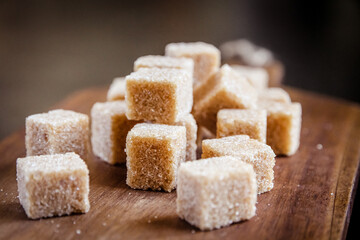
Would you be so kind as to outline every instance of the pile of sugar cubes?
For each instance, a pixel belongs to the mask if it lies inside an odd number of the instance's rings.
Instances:
[[[274,187],[275,155],[291,155],[298,151],[301,123],[301,104],[292,102],[287,92],[280,88],[268,88],[268,75],[264,69],[251,67],[220,65],[220,51],[212,45],[201,42],[191,43],[171,43],[166,46],[165,56],[142,56],[134,62],[134,72],[123,78],[115,78],[107,94],[107,102],[95,103],[91,110],[91,130],[88,115],[62,110],[54,110],[46,113],[29,116],[26,120],[26,145],[27,157],[17,159],[17,176],[20,201],[29,219],[56,216],[77,212],[86,213],[89,209],[89,172],[85,163],[81,158],[86,158],[90,141],[94,155],[110,164],[126,163],[127,171],[126,184],[134,189],[161,191],[177,191],[176,209],[179,217],[202,230],[212,230],[254,217],[256,209],[257,195],[269,191]],[[196,160],[196,153],[200,143],[202,152],[201,159]]]

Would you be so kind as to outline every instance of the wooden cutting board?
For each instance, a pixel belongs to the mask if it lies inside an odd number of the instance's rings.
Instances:
[[[12,134],[0,143],[0,239],[117,239],[121,238],[130,239],[186,238],[207,239],[340,239],[345,237],[349,221],[354,193],[357,185],[360,149],[360,107],[349,102],[295,89],[286,88],[294,101],[301,102],[303,109],[303,121],[301,135],[301,145],[299,150],[293,157],[280,157],[276,159],[275,174],[275,186],[272,191],[258,196],[257,215],[250,220],[239,223],[214,231],[201,232],[176,216],[176,190],[171,193],[132,190],[125,184],[126,172],[126,165],[111,166],[92,156],[87,161],[90,171],[90,194],[91,210],[86,214],[37,220],[28,220],[17,197],[16,173],[15,166],[17,158],[25,156],[24,137],[24,129]],[[98,101],[105,101],[106,88],[93,88],[74,93],[54,107],[68,109],[88,114],[93,104]]]

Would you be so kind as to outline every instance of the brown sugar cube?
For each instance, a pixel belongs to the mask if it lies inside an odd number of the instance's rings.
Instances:
[[[208,79],[213,73],[217,71],[220,65],[220,51],[213,45],[201,42],[194,42],[192,43],[171,43],[166,46],[165,51],[165,55],[173,57],[182,57],[189,58],[193,59],[194,63],[194,83],[200,83]]]
[[[180,163],[185,161],[186,153],[186,128],[183,126],[175,126],[156,124],[142,123],[137,125],[128,133],[126,145],[127,161],[127,177],[126,182],[131,188],[147,190],[147,189],[158,190],[171,191],[176,187],[177,173]]]
[[[126,103],[123,101],[112,101],[114,102],[95,103],[91,110],[91,126],[92,134],[91,138],[93,153],[104,161],[105,161],[111,164],[122,163],[126,162],[126,155],[125,151],[127,134],[135,124],[139,123],[138,121],[128,120],[126,116]]]
[[[26,135],[25,139],[26,143],[26,150],[27,156],[42,155],[55,154],[59,153],[74,152],[83,157],[86,157],[89,146],[89,119],[87,115],[66,110],[55,110],[44,113],[32,115],[26,118]]]
[[[276,59],[271,51],[262,47],[257,46],[253,43],[245,39],[238,39],[238,40],[226,42],[220,46],[222,56],[226,63],[240,64],[242,65],[254,67],[260,67],[264,68],[267,72],[269,77],[269,86],[279,86],[281,83],[285,72],[283,64],[278,60]]]
[[[125,79],[124,77],[118,77],[120,78],[115,78],[110,86],[110,87],[107,94],[107,101],[114,101],[121,100],[125,100],[125,88],[126,84]]]
[[[216,135],[213,134],[205,128],[200,126],[198,133],[198,138],[201,137],[201,143],[199,139],[197,143],[198,147],[198,148],[202,149],[202,143],[205,141],[203,140],[214,139],[216,138]],[[248,140],[251,138],[247,135],[236,135],[237,140]],[[200,154],[200,156],[199,159],[201,156]],[[200,131],[200,135],[199,133]]]
[[[258,67],[253,67],[238,65],[231,65],[231,66],[237,73],[246,77],[251,85],[256,89],[259,91],[261,91],[267,88],[268,87],[269,77],[267,72],[264,68]]]
[[[197,140],[197,130],[198,128],[196,122],[194,118],[191,114],[188,114],[183,117],[177,122],[174,125],[185,126],[186,130],[186,136],[187,140],[186,149],[186,161],[191,161],[196,160]]]
[[[256,174],[257,184],[257,192],[260,194],[269,191],[273,188],[274,173],[273,168],[275,165],[275,155],[272,149],[267,145],[256,140],[251,139],[244,137],[247,135],[236,135],[238,136],[233,136],[216,139],[212,139],[204,140],[202,144],[202,158],[218,157],[223,156],[235,156],[239,159],[243,161],[252,165]]]
[[[180,58],[165,56],[153,55],[149,55],[147,56],[143,56],[137,59],[134,64],[134,71],[136,71],[140,69],[141,68],[163,68],[180,69],[185,70],[189,72],[192,79],[194,68],[194,62],[192,59],[188,58]]]
[[[286,91],[281,88],[269,88],[268,89],[264,89],[264,90],[259,92],[259,94],[258,101],[260,105],[262,103],[267,104],[267,102],[274,102],[291,103],[291,100],[289,95]]]
[[[273,53],[269,50],[262,47],[256,45],[252,42],[246,39],[238,39],[236,40],[230,41],[223,43],[220,47],[221,53],[223,58],[227,60],[233,59],[237,59],[245,65],[262,67],[274,61],[274,57]]]
[[[36,156],[31,156],[23,158],[18,158],[16,163],[19,199],[28,217],[33,219],[57,216],[68,215],[72,213],[85,213],[89,211],[90,205],[88,197],[89,193],[89,172],[86,164],[76,153],[67,153],[65,154],[60,154]]]
[[[256,189],[256,177],[252,166],[237,159],[236,157],[227,156],[222,157],[203,159],[197,161],[187,162],[180,165],[178,177],[177,198],[177,213],[179,217],[202,230],[208,230],[217,229],[244,220],[250,219],[255,215],[256,209],[257,194]]]
[[[267,144],[271,146],[274,151],[276,155],[285,155],[289,156],[294,154],[297,150],[299,146],[300,142],[301,121],[302,109],[300,103],[288,103],[270,102],[265,103],[261,103],[259,107],[263,108],[267,110]]]
[[[218,112],[217,117],[217,138],[236,135],[240,135],[244,134],[249,136],[251,138],[257,140],[261,142],[266,143],[266,125],[267,117],[266,110],[248,109],[244,110],[234,109],[223,109]]]
[[[211,75],[207,80],[194,86],[193,89],[193,94],[194,108],[196,104],[196,103],[203,99],[208,94],[215,88],[219,81],[219,72],[223,72],[224,65],[220,70]]]
[[[195,103],[193,111],[194,116],[198,124],[203,126],[212,132],[216,134],[216,120],[218,111],[225,108],[233,109],[249,109],[257,107],[257,92],[248,82],[245,77],[238,75],[232,68],[225,64],[216,74],[207,81],[208,85],[207,84],[208,91],[202,92],[198,98],[201,99]]]
[[[126,115],[131,120],[140,120],[153,121],[159,123],[171,124],[179,121],[181,117],[191,112],[193,102],[192,93],[192,80],[190,74],[186,70],[170,69],[148,68],[142,68],[137,71],[132,73],[126,77],[126,101],[128,109]]]

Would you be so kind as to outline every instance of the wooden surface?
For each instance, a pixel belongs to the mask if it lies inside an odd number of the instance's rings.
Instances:
[[[17,198],[16,172],[15,168],[16,158],[25,156],[24,137],[24,129],[9,136],[0,143],[0,239],[117,239],[121,238],[132,239],[184,238],[205,239],[329,239],[340,239],[345,237],[354,196],[354,186],[357,182],[360,148],[360,107],[351,103],[307,92],[287,88],[293,100],[301,102],[303,109],[303,120],[300,149],[294,156],[277,158],[275,168],[275,186],[273,190],[258,196],[257,215],[250,220],[232,225],[216,231],[202,232],[177,217],[175,210],[176,191],[170,193],[132,190],[125,184],[126,172],[126,165],[111,166],[92,156],[87,161],[90,171],[90,194],[91,210],[86,214],[37,220],[28,220]],[[94,88],[74,93],[55,107],[69,109],[89,114],[92,103],[105,100],[106,88]]]

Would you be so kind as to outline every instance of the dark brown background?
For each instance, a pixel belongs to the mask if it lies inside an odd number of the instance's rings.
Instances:
[[[286,66],[285,84],[359,102],[360,60],[360,2],[354,0],[332,1],[311,1],[307,0],[285,1],[157,1],[65,1],[0,1],[0,139],[24,125],[24,118],[28,115],[44,111],[49,107],[73,91],[91,86],[109,84],[114,77],[128,74],[132,69],[133,62],[137,57],[148,54],[163,54],[164,47],[168,42],[189,41],[204,41],[219,46],[222,42],[238,38],[247,38],[274,51],[276,55]],[[354,217],[350,226],[350,234],[355,234],[354,223],[358,218],[359,204],[355,204]]]

